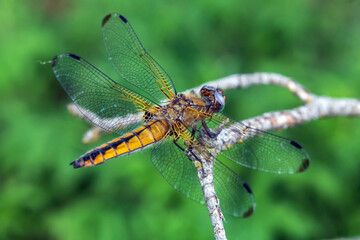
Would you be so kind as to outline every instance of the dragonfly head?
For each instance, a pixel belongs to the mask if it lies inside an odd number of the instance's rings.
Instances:
[[[206,105],[212,108],[214,112],[221,112],[225,105],[226,98],[221,89],[217,88],[207,85],[206,85],[201,88],[200,93],[201,97],[205,100]]]

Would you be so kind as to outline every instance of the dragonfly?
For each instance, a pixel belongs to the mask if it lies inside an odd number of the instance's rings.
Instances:
[[[225,121],[230,125],[237,126],[239,132],[252,137],[228,147],[218,155],[214,165],[214,186],[223,211],[237,217],[249,217],[255,209],[255,200],[251,188],[229,165],[239,165],[271,173],[288,174],[303,172],[309,165],[309,157],[305,150],[297,142],[249,127],[240,122],[236,122],[221,113],[225,105],[226,97],[221,89],[206,85],[201,88],[199,95],[193,92],[186,94],[178,93],[170,77],[145,49],[127,19],[118,13],[106,15],[102,22],[103,38],[110,62],[121,78],[129,83],[131,88],[110,78],[83,58],[71,53],[63,53],[54,57],[51,62],[54,74],[66,92],[82,113],[89,121],[107,131],[121,136],[92,150],[70,163],[75,168],[88,167],[102,164],[108,160],[133,153],[152,146],[151,160],[157,169],[170,185],[190,199],[204,204],[204,197],[193,162],[183,152],[201,144],[197,139],[199,131],[203,129],[210,138],[216,136],[209,126],[218,126]]]

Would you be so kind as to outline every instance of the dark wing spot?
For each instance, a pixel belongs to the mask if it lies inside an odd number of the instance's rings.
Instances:
[[[249,185],[245,182],[243,185],[246,190],[247,190],[249,194],[252,194],[252,191]]]
[[[58,56],[56,56],[51,60],[51,64],[52,68],[54,68],[57,62],[58,58]]]
[[[297,172],[298,173],[300,173],[304,171],[309,167],[310,161],[309,159],[304,159],[302,163]]]
[[[77,60],[78,60],[82,59],[78,56],[74,54],[69,54],[69,56]]]
[[[108,14],[107,17],[106,15],[102,21],[102,27],[106,24],[111,17],[111,14]]]
[[[247,217],[251,216],[254,211],[254,207],[252,205],[243,215],[242,217],[246,218]]]
[[[119,14],[120,19],[125,23],[129,22],[128,21],[124,16],[120,15]]]
[[[294,146],[299,149],[302,149],[302,146],[296,142],[294,141],[290,141],[290,144]]]

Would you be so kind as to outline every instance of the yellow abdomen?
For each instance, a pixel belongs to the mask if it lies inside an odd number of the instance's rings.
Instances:
[[[142,149],[160,140],[165,136],[169,129],[168,125],[165,121],[161,120],[153,120],[140,127],[133,131],[121,137],[115,139],[87,153],[74,162],[70,163],[75,168],[92,166],[100,164],[104,162],[109,159],[134,152],[134,151]]]

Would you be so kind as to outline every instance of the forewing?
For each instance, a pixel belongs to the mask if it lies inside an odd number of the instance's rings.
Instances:
[[[150,102],[141,96],[130,90],[118,84],[85,60],[78,56],[73,54],[64,53],[53,58],[52,63],[52,68],[55,75],[64,89],[79,109],[91,122],[107,131],[122,134],[137,127],[142,124],[142,118],[143,110],[153,110],[154,108]]]
[[[255,209],[255,200],[252,192],[248,184],[244,181],[234,172],[230,169],[222,162],[217,158],[214,167],[214,182],[215,190],[219,199],[221,208],[224,212],[236,217],[247,217],[251,215]]]
[[[169,99],[176,94],[173,84],[169,76],[162,68],[147,52],[142,45],[133,29],[128,21],[121,15],[114,13],[106,16],[103,21],[103,37],[110,61],[120,76],[140,89],[158,101],[168,98]]]
[[[195,201],[200,203],[204,203],[204,199],[201,187],[197,176],[197,172],[194,165],[190,159],[186,156],[184,152],[173,143],[174,138],[170,136],[166,138],[156,146],[152,152],[151,159],[157,169],[169,184],[173,186],[176,190],[183,194],[187,197]],[[177,142],[183,149],[187,147],[179,142]]]
[[[246,126],[240,122],[235,123],[231,120],[228,124],[236,127],[246,140],[240,141],[221,153],[221,155],[236,163],[253,169],[280,174],[293,174],[306,170],[310,162],[307,152],[303,149],[301,145],[294,141],[266,132],[265,132]],[[226,117],[218,113],[213,119],[226,119]]]

